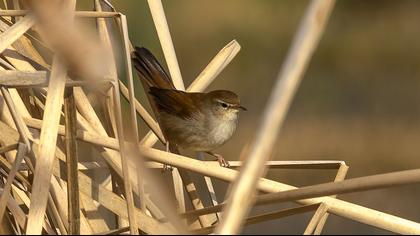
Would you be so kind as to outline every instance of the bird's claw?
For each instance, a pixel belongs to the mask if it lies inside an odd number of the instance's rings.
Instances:
[[[162,169],[162,173],[168,172],[172,172],[174,168],[172,166],[165,164],[164,164]]]
[[[218,154],[214,154],[217,159],[218,162],[220,166],[224,167],[228,167],[226,168],[230,167],[230,165],[228,161],[223,158],[224,157]]]

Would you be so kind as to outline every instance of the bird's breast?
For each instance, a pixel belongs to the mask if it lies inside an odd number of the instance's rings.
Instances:
[[[211,123],[208,135],[209,139],[214,145],[219,146],[223,144],[229,139],[230,139],[234,132],[235,132],[237,125],[237,119],[231,119],[227,120],[213,120]]]
[[[237,123],[237,119],[218,119],[210,115],[201,115],[198,117],[191,119],[185,119],[165,113],[161,113],[159,117],[160,123],[169,141],[181,148],[197,151],[210,151],[224,144],[232,136],[236,129]]]

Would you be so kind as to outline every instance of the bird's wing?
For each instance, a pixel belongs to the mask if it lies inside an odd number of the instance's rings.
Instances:
[[[153,96],[159,110],[185,119],[192,119],[195,117],[196,113],[200,111],[197,101],[199,101],[202,94],[198,93],[187,93],[182,91],[170,89],[162,89],[154,87],[151,87],[149,93]]]
[[[135,68],[138,72],[140,78],[144,81],[151,87],[156,87],[166,89],[175,89],[170,77],[165,71],[158,61],[154,56],[148,49],[141,47],[135,47],[135,51],[132,54],[132,60]]]

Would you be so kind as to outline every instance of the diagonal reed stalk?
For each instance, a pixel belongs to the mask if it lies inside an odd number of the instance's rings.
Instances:
[[[49,146],[52,153],[45,161],[48,165],[44,174],[38,169],[36,174],[46,179],[52,167],[53,178],[44,181],[43,193],[30,195],[31,183],[26,172],[30,173],[33,169],[26,160],[24,165],[13,165],[15,151],[8,150],[14,147],[20,136],[35,149],[37,153],[44,152],[42,144],[52,142],[39,137],[39,130],[46,121],[54,123],[53,128],[61,135],[65,134],[64,127],[56,121],[64,115],[56,109],[57,116],[52,120],[45,117],[43,121],[32,118],[34,111],[28,112],[27,107],[35,106],[49,114],[51,100],[48,97],[55,89],[48,89],[48,95],[43,88],[30,96],[35,99],[34,104],[30,103],[25,90],[45,86],[49,72],[37,72],[28,62],[26,57],[41,65],[46,65],[30,44],[21,43],[19,37],[25,38],[28,34],[23,34],[32,22],[24,22],[31,17],[26,10],[0,10],[0,16],[24,16],[11,27],[5,26],[0,22],[0,29],[5,32],[0,37],[0,48],[6,47],[9,53],[0,59],[0,71],[17,69],[21,71],[8,71],[0,74],[0,82],[9,83],[6,96],[0,96],[0,139],[2,147],[0,152],[11,151],[5,154],[6,158],[0,158],[0,175],[5,176],[10,172],[16,179],[5,183],[11,187],[12,192],[5,205],[4,192],[0,201],[0,210],[7,206],[6,210],[13,215],[16,232],[25,232],[27,217],[18,204],[30,207],[28,226],[34,223],[33,205],[42,205],[36,196],[46,199],[46,208],[40,212],[36,231],[43,229],[47,234],[68,233],[67,219],[71,217],[67,212],[66,186],[70,184],[61,173],[56,163],[66,161],[59,143]],[[384,176],[372,176],[335,183],[305,187],[300,189],[274,181],[260,178],[264,173],[264,166],[274,166],[278,168],[325,168],[336,169],[338,165],[346,165],[338,162],[311,162],[305,163],[291,162],[267,163],[270,145],[280,128],[286,112],[317,39],[300,35],[300,42],[307,46],[308,54],[286,63],[279,78],[285,75],[287,71],[294,71],[291,77],[298,77],[294,82],[287,85],[286,93],[272,104],[283,103],[283,107],[276,112],[282,113],[275,119],[270,119],[276,128],[271,127],[272,135],[262,135],[262,146],[267,154],[262,155],[256,173],[248,176],[256,182],[254,188],[274,194],[259,196],[257,203],[266,202],[296,201],[306,206],[294,209],[266,214],[246,219],[247,223],[261,222],[298,212],[302,209],[314,209],[319,206],[305,233],[319,233],[326,218],[327,212],[398,233],[420,233],[420,227],[417,223],[337,199],[323,196],[332,194],[405,184],[420,181],[418,170],[401,173],[394,173]],[[168,212],[172,207],[164,207],[155,199],[156,203],[165,210],[162,214],[149,198],[157,195],[146,195],[147,209],[139,209],[132,204],[130,199],[124,199],[78,170],[82,198],[90,200],[84,203],[91,204],[83,210],[95,209],[94,204],[99,204],[121,219],[127,220],[133,216],[137,219],[130,224],[131,228],[137,227],[148,234],[183,232],[157,220],[166,218],[171,223],[175,222]],[[119,139],[109,137],[105,128],[82,89],[75,87],[75,97],[77,105],[77,119],[79,127],[76,134],[78,139],[90,143],[106,161],[120,182],[125,181],[133,185],[134,192],[138,193],[140,188],[135,184],[138,180],[127,177],[128,169],[134,170],[133,166],[127,166],[121,158],[128,158],[133,154],[124,147],[131,144],[118,135]],[[236,171],[219,167],[213,163],[194,160],[187,157],[147,148],[152,146],[158,139],[151,132],[143,141],[139,148],[140,153],[151,160],[171,165],[206,176],[232,182],[242,175]],[[177,87],[184,88],[162,6],[161,0],[148,0],[164,53]],[[233,58],[240,48],[236,41],[231,41],[212,61],[190,86],[188,91],[203,91]],[[92,219],[86,219],[86,212],[80,211],[81,233],[91,234],[100,232],[113,233],[125,231],[129,228],[122,228],[116,231],[90,227],[89,223],[93,223]],[[148,117],[150,125],[156,125],[156,121],[148,114],[138,109],[138,102],[133,95],[134,88],[130,83],[125,93],[130,103],[132,120],[135,108],[142,117]],[[122,14],[117,12],[75,12],[75,16],[100,18],[113,17],[124,23]],[[330,10],[325,10],[318,13],[313,23],[323,25]],[[79,169],[88,170],[98,167],[103,168],[103,162],[94,162],[90,165],[78,163]],[[222,226],[225,222],[220,224],[206,227],[207,222],[199,232],[211,233],[214,228]],[[141,174],[151,185],[158,185],[153,191],[158,192],[160,184],[152,180],[152,176]],[[83,82],[64,80],[64,86],[85,86]],[[213,214],[215,208],[220,209],[225,203],[195,211],[207,211]],[[14,104],[17,110],[13,111],[2,105],[5,99],[9,99],[9,104]],[[21,120],[20,114],[28,125],[34,127],[29,133]],[[244,216],[237,218],[231,229],[237,228]],[[127,47],[128,37],[125,31],[125,56],[129,55]],[[45,78],[44,82],[36,84],[34,77]],[[240,207],[248,208],[252,205],[251,201]],[[255,163],[248,160],[242,170],[246,170],[249,163]],[[178,190],[183,191],[182,183],[178,182]],[[40,181],[37,177],[33,185],[40,185]],[[141,163],[148,167],[157,163]],[[25,79],[31,84],[21,86]],[[157,133],[161,130],[156,126],[153,132]],[[44,108],[45,97],[42,93],[47,95],[47,102]],[[334,1],[321,1],[332,5]],[[295,43],[291,52],[299,47]],[[245,215],[247,209],[240,209]],[[115,78],[115,74],[106,78]],[[111,107],[110,112],[116,111]],[[127,62],[126,69],[130,67]],[[255,191],[251,186],[250,191]],[[43,68],[49,69],[48,65]]]
[[[277,78],[277,80],[259,126],[260,127],[252,145],[244,166],[241,170],[240,174],[230,190],[226,208],[223,213],[223,219],[216,232],[220,234],[235,234],[239,232],[243,221],[251,208],[253,201],[252,195],[255,194],[258,179],[263,176],[266,169],[264,163],[268,161],[276,140],[278,133],[281,128],[291,102],[302,78],[304,72],[321,36],[329,17],[329,15],[334,5],[334,0],[312,0],[301,23],[301,25],[294,39],[286,60]]]

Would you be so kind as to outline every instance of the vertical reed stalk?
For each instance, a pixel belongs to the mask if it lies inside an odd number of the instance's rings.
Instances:
[[[257,133],[245,163],[238,177],[230,190],[226,208],[223,213],[223,219],[216,232],[220,234],[234,234],[238,233],[245,218],[249,211],[254,200],[253,196],[255,192],[258,180],[264,175],[265,169],[265,164],[269,158],[293,97],[299,85],[311,57],[323,32],[331,11],[335,2],[334,0],[312,0],[301,23],[301,25],[294,39],[286,60],[279,74],[271,96],[269,100]]]
[[[76,107],[75,103],[74,98],[73,88],[66,88],[65,93],[64,105],[66,136],[65,134],[66,156],[67,178],[68,208],[69,232],[71,234],[80,234],[80,214],[78,174],[78,156],[76,136],[77,136],[77,128]]]

